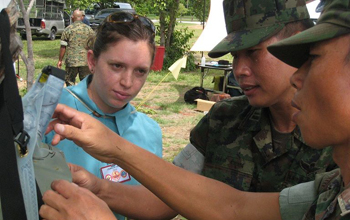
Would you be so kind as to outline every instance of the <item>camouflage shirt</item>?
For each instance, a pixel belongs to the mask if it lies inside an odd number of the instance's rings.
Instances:
[[[65,65],[69,67],[87,66],[87,51],[85,47],[87,40],[90,36],[94,34],[94,32],[91,27],[88,26],[80,21],[77,21],[67,27],[62,34],[61,39],[61,45],[66,47],[66,54]]]
[[[251,106],[245,96],[236,97],[216,103],[209,112],[196,126],[191,132],[190,141],[205,157],[204,166],[202,172],[204,176],[218,180],[230,185],[238,189],[246,191],[278,192],[287,187],[303,182],[314,180],[316,173],[324,172],[334,169],[336,166],[332,159],[331,147],[320,150],[316,150],[309,147],[303,142],[299,128],[296,128],[292,133],[290,140],[286,146],[276,145],[275,147],[272,142],[271,128],[269,112],[269,108],[255,108]]]
[[[325,220],[330,219],[335,220],[346,219],[350,219],[350,185],[344,187],[340,171],[340,168],[335,170],[321,175],[317,175],[315,181],[315,187],[317,191],[317,197],[302,220]]]

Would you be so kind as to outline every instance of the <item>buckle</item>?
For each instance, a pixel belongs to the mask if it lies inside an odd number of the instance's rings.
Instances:
[[[18,152],[19,150],[20,157],[24,157],[27,156],[28,152],[28,150],[27,145],[30,139],[30,137],[28,133],[24,130],[22,130],[14,139],[14,140],[17,144]]]

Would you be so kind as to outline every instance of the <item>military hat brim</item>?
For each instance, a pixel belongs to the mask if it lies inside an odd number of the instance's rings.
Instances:
[[[350,33],[350,28],[330,23],[320,23],[315,26],[297,34],[291,37],[285,39],[273,44],[268,47],[268,51],[276,57],[282,61],[294,67],[299,68],[307,61],[309,54],[310,46],[315,43],[321,41],[333,38],[345,34]]]
[[[260,28],[239,30],[240,31],[235,31],[229,34],[208,53],[209,57],[215,58],[220,57],[228,53],[233,52],[239,51],[245,49],[255,46],[262,42],[266,40],[280,31],[285,25],[284,23],[277,23],[273,25]]]

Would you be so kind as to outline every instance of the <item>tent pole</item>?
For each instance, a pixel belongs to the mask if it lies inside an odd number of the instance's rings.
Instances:
[[[203,24],[202,22],[203,29],[204,31],[205,25],[205,6],[206,0],[203,0]],[[204,53],[202,50],[201,54],[202,56],[201,57],[205,56],[204,55]]]

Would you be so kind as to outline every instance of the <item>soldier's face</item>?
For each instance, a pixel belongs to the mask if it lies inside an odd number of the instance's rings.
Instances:
[[[267,49],[267,46],[277,41],[276,37],[273,37],[255,46],[247,49],[232,53],[234,57],[233,64],[233,69],[235,77],[247,98],[252,106],[261,107],[269,107],[278,104],[288,102],[290,103],[290,101],[295,91],[291,86],[289,82],[289,78],[296,70],[296,69],[282,62],[269,53]]]
[[[136,96],[144,84],[148,75],[151,65],[151,53],[147,41],[139,41],[135,42],[128,39],[123,39],[118,42],[108,45],[107,51],[102,52],[98,59],[95,59],[92,51],[88,51],[88,61],[90,69],[94,69],[93,79],[89,86],[92,93],[90,96],[100,109],[107,113],[113,113],[121,109]]]
[[[294,107],[299,110],[293,116],[293,120],[299,125],[303,137],[309,146],[319,148],[327,146],[348,145],[350,137],[349,133],[350,127],[350,61],[348,56],[350,41],[350,35],[349,35],[317,43],[311,48],[309,58],[297,72],[292,75],[291,82],[297,90],[292,102]]]

